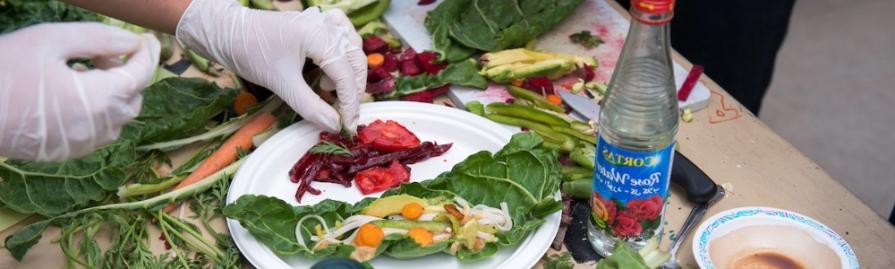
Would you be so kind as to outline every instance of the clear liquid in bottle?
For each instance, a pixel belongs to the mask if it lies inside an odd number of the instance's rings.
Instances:
[[[610,255],[616,241],[626,242],[637,250],[653,237],[661,237],[661,230],[668,189],[679,115],[670,51],[668,23],[672,17],[674,0],[633,0],[631,10],[632,22],[625,44],[603,100],[599,122],[598,144],[596,149],[595,172],[593,184],[594,191],[591,198],[592,216],[588,226],[588,239],[597,252],[604,256]]]

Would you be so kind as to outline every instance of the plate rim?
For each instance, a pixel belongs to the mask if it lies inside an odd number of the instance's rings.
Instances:
[[[498,268],[517,268],[522,262],[524,267],[533,267],[547,251],[558,231],[561,216],[561,212],[556,212],[544,218],[545,222],[536,230],[529,233],[525,240],[515,245],[516,249],[510,256],[496,266]],[[473,126],[484,125],[492,125],[489,131],[506,138],[504,144],[509,142],[511,137],[516,133],[502,125],[488,120],[479,116],[457,108],[425,103],[400,101],[385,101],[362,104],[361,108],[367,110],[396,109],[400,110],[436,112],[461,115],[463,121],[479,122]],[[284,268],[293,268],[268,247],[258,241],[250,234],[243,241],[237,239],[238,235],[248,231],[239,222],[233,219],[227,218],[226,223],[231,236],[241,253],[253,266],[266,265],[273,265],[268,263],[273,262],[276,266]],[[262,155],[253,153],[270,151],[268,148],[274,148],[288,139],[274,139],[278,136],[286,136],[286,131],[295,132],[307,129],[315,133],[320,129],[305,121],[300,121],[283,129],[267,141],[276,143],[264,143],[248,156],[246,162],[243,167],[260,164],[266,158]],[[239,169],[231,181],[225,203],[230,204],[243,195],[250,194],[246,191],[234,191],[233,187],[243,185],[239,178],[250,176],[249,171]],[[276,257],[275,261],[268,261],[261,263],[257,261],[255,256],[246,255],[245,249],[251,247],[255,249],[255,245],[261,245],[261,250],[251,250],[254,252],[263,251],[265,255]],[[522,248],[533,243],[534,239],[539,236],[543,237],[550,236],[544,240],[536,240],[548,242],[542,246],[535,248]],[[527,253],[538,254],[527,257],[518,257]],[[474,117],[465,117],[469,115]]]
[[[765,216],[769,217],[780,218],[790,222],[796,223],[798,227],[815,231],[826,235],[826,238],[836,243],[836,246],[831,246],[849,268],[856,269],[860,268],[855,252],[843,237],[828,226],[815,219],[800,213],[784,209],[770,207],[752,206],[738,207],[725,210],[712,215],[699,225],[694,234],[694,241],[692,245],[692,253],[699,268],[708,269],[716,269],[715,265],[711,262],[708,252],[708,247],[712,233],[718,228],[732,221],[759,216]]]

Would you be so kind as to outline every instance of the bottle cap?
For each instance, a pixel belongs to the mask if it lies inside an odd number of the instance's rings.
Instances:
[[[355,261],[349,259],[341,258],[329,258],[331,259],[326,259],[316,263],[310,269],[366,269],[363,265]]]
[[[675,0],[631,0],[631,7],[645,13],[650,14],[660,14],[672,12],[674,8]]]

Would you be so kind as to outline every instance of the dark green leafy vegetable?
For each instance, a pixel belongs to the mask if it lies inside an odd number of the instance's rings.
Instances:
[[[0,34],[16,30],[25,27],[44,22],[61,22],[84,21],[95,21],[99,20],[99,16],[95,13],[54,0],[3,0],[4,5],[0,5]]]
[[[221,89],[209,81],[197,78],[168,78],[147,87],[143,92],[143,107],[138,117],[124,128],[121,136],[126,139],[132,139],[139,145],[172,140],[189,136],[206,125],[208,121],[231,105],[238,91],[234,89]]]
[[[590,31],[585,30],[580,32],[573,34],[569,36],[571,42],[578,44],[586,48],[590,49],[598,46],[603,43],[603,40],[599,37],[593,35]]]
[[[522,47],[535,38],[558,24],[574,10],[584,0],[446,0],[429,14],[426,21],[426,26],[433,38],[433,43],[436,51],[442,53],[447,60],[459,60],[463,56],[468,57],[478,51],[490,52],[512,48]]]
[[[449,65],[443,70],[436,75],[424,74],[413,76],[404,76],[397,78],[395,89],[383,98],[393,98],[407,95],[450,84],[465,86],[481,89],[485,89],[488,84],[484,77],[480,75],[477,67],[475,61],[470,59],[470,60],[454,63]]]
[[[86,207],[88,203],[101,200],[110,192],[116,190],[127,178],[125,168],[135,160],[135,153],[133,144],[128,141],[121,141],[102,148],[91,154],[81,158],[60,163],[50,163],[27,161],[17,161],[11,160],[0,164],[0,200],[4,205],[20,213],[34,213],[46,216],[52,216],[64,213],[77,208]]]
[[[432,34],[434,50],[439,53],[441,59],[450,62],[454,62],[467,59],[477,52],[476,50],[465,46],[452,40],[450,36],[450,26],[453,20],[467,7],[471,0],[453,0],[441,2],[438,7],[429,12],[425,20],[425,25],[429,33]]]

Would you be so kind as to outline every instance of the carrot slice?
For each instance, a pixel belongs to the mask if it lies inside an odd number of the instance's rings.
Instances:
[[[227,140],[214,152],[205,160],[188,176],[177,185],[174,190],[180,189],[196,183],[220,170],[234,162],[238,158],[239,150],[250,150],[253,145],[252,138],[256,135],[261,133],[267,129],[278,120],[270,112],[262,112],[254,117],[243,126]],[[174,209],[175,205],[171,204],[165,208],[166,213]]]
[[[560,105],[562,104],[562,100],[560,96],[553,94],[547,96],[547,100],[551,103],[555,105]]]
[[[247,91],[243,90],[237,96],[234,101],[233,106],[235,111],[238,115],[242,115],[248,112],[250,108],[258,103],[257,98],[251,93]]]
[[[384,63],[384,55],[379,53],[373,53],[368,55],[367,56],[368,66],[371,68],[376,68],[380,66]]]

